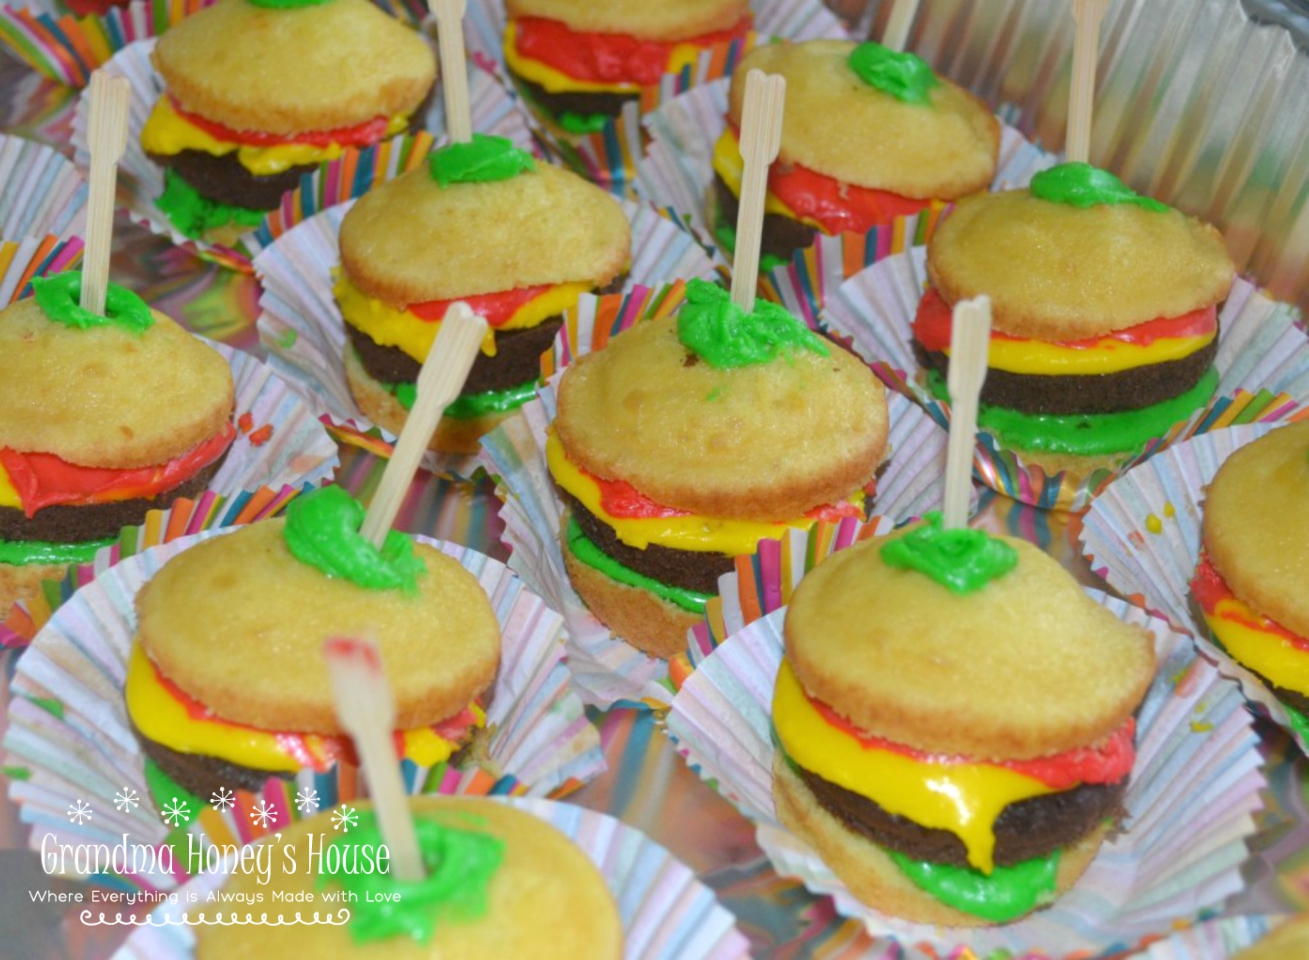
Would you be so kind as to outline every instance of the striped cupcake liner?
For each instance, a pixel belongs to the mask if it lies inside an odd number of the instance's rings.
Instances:
[[[960,949],[962,956],[1008,951],[1035,960],[1112,955],[1137,949],[1201,918],[1243,887],[1241,871],[1265,782],[1256,734],[1237,688],[1196,652],[1189,639],[1136,607],[1096,591],[1087,592],[1125,622],[1143,626],[1153,635],[1161,667],[1138,715],[1137,762],[1125,796],[1124,831],[1104,846],[1078,883],[1053,905],[1015,923],[988,928],[949,928],[905,922],[860,903],[805,843],[778,824],[772,801],[771,703],[776,672],[782,656],[783,609],[752,622],[715,650],[684,683],[668,715],[668,732],[692,768],[757,824],[757,839],[779,873],[801,879],[814,893],[832,895],[838,913],[857,919],[885,950],[892,942],[929,951]]]
[[[1147,446],[1118,470],[1098,469],[1079,482],[1063,473],[1050,475],[1000,444],[990,433],[980,432],[974,459],[974,474],[987,486],[1014,499],[1040,508],[1081,512],[1113,479],[1179,441],[1224,427],[1248,423],[1270,423],[1285,420],[1309,400],[1309,336],[1296,325],[1296,308],[1271,300],[1245,280],[1238,277],[1219,315],[1219,343],[1215,366],[1221,378],[1214,400]],[[912,346],[912,322],[927,282],[925,247],[879,261],[846,282],[829,301],[821,319],[834,330],[851,337],[855,348],[870,364],[887,385],[919,402],[944,427],[949,421],[949,406],[935,399],[918,380]]]
[[[380,456],[389,457],[395,437],[370,422],[357,405],[347,383],[342,359],[346,348],[346,330],[332,293],[332,272],[339,261],[338,236],[340,225],[353,201],[343,202],[314,215],[285,233],[256,258],[255,269],[264,290],[257,326],[272,365],[307,396],[340,441],[358,445]],[[688,234],[647,206],[624,201],[623,207],[631,222],[633,260],[627,285],[664,282],[674,277],[716,277],[718,266]],[[434,472],[459,478],[471,478],[477,466],[476,456],[428,453],[423,463]]]
[[[637,194],[691,227],[707,246],[716,245],[708,207],[715,173],[712,166],[713,148],[725,129],[730,80],[719,80],[670,99],[643,119],[651,142],[637,169],[635,184]],[[925,213],[896,218],[892,224],[861,234],[820,235],[814,245],[793,254],[792,263],[761,273],[760,290],[815,326],[822,304],[849,278],[886,257],[927,243],[949,206],[935,202]],[[1033,145],[1009,125],[1002,125],[1002,135],[993,189],[1010,189],[1027,185],[1033,175],[1057,162],[1057,158]]]
[[[1176,445],[1109,484],[1084,516],[1080,542],[1094,572],[1105,579],[1114,589],[1190,634],[1202,651],[1224,675],[1234,679],[1257,709],[1291,734],[1302,751],[1309,755],[1309,729],[1294,722],[1290,713],[1258,677],[1231,658],[1212,639],[1209,629],[1191,603],[1190,583],[1201,548],[1204,490],[1227,458],[1239,448],[1274,430],[1275,424],[1255,424],[1210,432]],[[1309,409],[1302,409],[1294,419],[1309,419]]]
[[[749,942],[736,928],[734,916],[718,902],[712,890],[700,882],[689,867],[637,830],[608,815],[561,803],[541,799],[497,798],[550,824],[574,842],[600,871],[618,906],[625,935],[624,960],[745,960],[749,955]],[[190,960],[194,955],[195,937],[184,919],[187,898],[161,905],[114,956],[116,960]],[[184,890],[195,894],[199,903],[222,885],[223,875],[207,874],[192,880]],[[84,922],[95,924],[99,921],[85,916]]]
[[[542,360],[549,382],[538,390],[537,398],[483,439],[482,463],[497,482],[497,492],[505,502],[500,515],[505,524],[504,540],[511,547],[510,566],[565,616],[569,632],[570,666],[583,698],[604,708],[619,702],[639,702],[658,710],[666,709],[674,687],[686,674],[686,664],[676,657],[672,663],[650,657],[616,636],[588,611],[567,577],[558,533],[563,504],[547,468],[544,453],[547,430],[556,413],[555,385],[569,361],[605,346],[610,339],[636,323],[674,313],[683,300],[684,285],[679,283],[657,289],[638,288],[627,295],[583,298],[577,311],[567,313],[552,354]],[[878,481],[877,510],[902,521],[941,505],[946,436],[921,410],[901,397],[890,394],[889,464]],[[756,556],[737,559],[737,568],[763,562],[774,550],[778,541],[763,541]],[[730,574],[720,578],[720,587],[732,589]],[[832,525],[819,525],[826,532]]]
[[[363,783],[355,766],[341,762],[325,774],[306,769],[289,782],[271,777],[258,794],[236,789],[226,798],[179,797],[162,812],[155,807],[147,780],[145,759],[129,724],[122,692],[129,650],[135,631],[135,594],[169,558],[225,529],[185,537],[123,560],[86,585],[55,613],[17,665],[4,743],[10,799],[19,807],[21,820],[32,827],[29,844],[115,844],[126,834],[132,843],[156,848],[200,841],[245,844],[315,811],[352,801],[363,793]],[[606,769],[598,736],[569,687],[560,618],[501,563],[467,548],[418,536],[418,540],[438,548],[476,575],[501,624],[503,650],[478,764],[425,767],[405,758],[400,767],[407,792],[477,795],[499,794],[564,795]],[[171,890],[186,879],[186,857],[177,857],[170,872],[94,875],[88,879],[114,887]],[[67,811],[90,806],[91,818],[74,823]],[[187,808],[164,821],[161,815],[180,806]]]
[[[444,141],[445,120],[442,98],[435,95],[424,122],[427,131],[416,135],[401,135],[364,150],[347,149],[339,160],[321,166],[315,173],[303,175],[299,189],[287,195],[261,226],[243,234],[233,247],[187,237],[177,230],[155,203],[164,190],[164,170],[144,153],[140,140],[141,131],[165,85],[150,62],[154,38],[133,42],[114,54],[107,68],[130,81],[131,91],[127,145],[119,167],[119,192],[133,221],[199,256],[234,270],[252,272],[251,259],[307,211],[322,209],[326,202],[336,202],[419,163],[434,144]],[[481,70],[469,69],[469,96],[474,130],[511,137],[519,146],[530,147],[533,141],[524,116],[498,82]],[[85,93],[79,97],[73,121],[73,141],[76,163],[88,169],[87,127],[89,120],[89,99]]]
[[[84,234],[88,187],[81,174],[67,158],[51,147],[17,136],[0,135],[0,237],[15,241],[21,238],[51,235],[66,239]]]
[[[53,275],[76,267],[81,261],[84,245],[80,238],[72,237],[62,240],[54,235],[40,237],[27,237],[20,240],[0,240],[0,304],[7,306],[32,294],[31,278]]]
[[[642,116],[689,90],[730,75],[750,45],[737,41],[713,45],[678,73],[665,74],[657,84],[643,88],[640,100],[627,104],[619,117],[606,122],[600,131],[583,136],[561,133],[551,121],[541,118],[536,131],[551,156],[615,194],[636,199],[636,176],[648,139],[642,129]],[[822,39],[850,39],[840,21],[819,0],[756,0],[751,4],[755,18],[753,43],[765,42],[769,38],[795,40]],[[508,79],[503,46],[506,21],[503,4],[488,0],[476,0],[468,5],[465,23],[469,54],[480,65]]]

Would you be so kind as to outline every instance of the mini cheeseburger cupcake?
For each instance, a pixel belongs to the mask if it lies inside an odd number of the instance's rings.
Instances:
[[[1191,589],[1214,639],[1237,661],[1260,677],[1287,709],[1300,736],[1309,738],[1309,550],[1309,420],[1282,427],[1237,450],[1224,463],[1206,490],[1202,532],[1202,548]]]
[[[390,877],[390,852],[367,804],[361,804],[360,823],[342,835],[324,812],[279,832],[278,855],[271,858],[270,878],[255,872],[235,873],[222,890],[234,903],[257,902],[265,898],[302,908],[307,903],[334,905],[328,895],[347,894],[349,922],[304,925],[293,922],[286,910],[286,923],[195,926],[197,959],[302,956],[325,960],[383,956],[397,960],[430,960],[434,958],[532,958],[536,960],[619,960],[623,955],[623,929],[615,899],[599,870],[571,840],[536,816],[492,800],[425,797],[410,802],[420,854],[428,875],[421,881],[409,884]]]
[[[687,629],[698,622],[721,574],[731,571],[734,557],[753,553],[761,539],[782,537],[789,527],[865,513],[865,494],[885,453],[888,419],[884,390],[862,361],[823,340],[779,306],[761,301],[749,316],[732,304],[726,291],[702,280],[687,283],[687,300],[677,316],[639,324],[567,367],[558,391],[558,414],[547,440],[547,464],[567,503],[561,531],[565,564],[574,587],[593,613],[619,636],[649,654],[666,657],[684,650]]]
[[[1125,624],[1087,597],[1058,563],[1027,542],[970,530],[943,531],[936,513],[925,522],[841,551],[808,573],[794,594],[784,625],[785,650],[774,693],[774,799],[779,820],[810,844],[857,898],[880,911],[917,922],[963,927],[1007,923],[1049,903],[1072,885],[1090,862],[1117,814],[1134,759],[1134,716],[1153,678],[1155,659],[1149,632]]]
[[[1077,476],[1117,466],[1206,404],[1217,389],[1218,306],[1228,295],[1235,273],[1219,231],[1154,200],[1136,195],[1112,175],[1086,164],[1067,163],[1036,175],[1029,189],[977,195],[963,200],[939,227],[927,249],[930,284],[913,321],[913,346],[932,393],[945,400],[952,306],[984,292],[992,298],[993,328],[978,427],[1051,474],[1066,470]]]
[[[144,152],[166,168],[164,193],[156,202],[184,235],[230,241],[241,231],[257,225],[265,212],[277,206],[283,193],[298,186],[302,175],[341,155],[345,147],[365,148],[422,120],[418,110],[432,90],[436,74],[435,57],[423,37],[366,0],[221,0],[169,29],[159,40],[151,59],[166,86],[141,132]]]
[[[266,520],[202,542],[171,559],[143,588],[136,598],[137,636],[129,656],[125,693],[128,716],[156,775],[148,777],[155,791],[176,786],[206,799],[218,789],[260,791],[268,777],[292,778],[304,768],[326,773],[338,760],[355,761],[350,741],[338,722],[321,644],[331,635],[366,636],[376,640],[397,704],[397,753],[421,766],[438,765],[459,750],[486,719],[481,700],[492,685],[498,668],[501,639],[497,618],[475,576],[439,551],[392,530],[380,551],[358,533],[365,510],[339,487],[325,487],[295,499],[283,519]]]
[[[573,308],[583,292],[616,292],[631,263],[630,224],[620,204],[603,190],[560,168],[537,162],[503,138],[475,135],[473,142],[436,150],[429,164],[376,187],[356,203],[343,219],[340,234],[341,266],[334,289],[348,335],[344,360],[349,387],[363,412],[376,423],[398,435],[414,401],[416,379],[450,303],[460,299],[488,321],[488,333],[459,398],[445,412],[430,446],[438,451],[477,452],[478,438],[534,394],[542,354],[550,348],[565,310]]]
[[[780,152],[769,173],[761,251],[764,257],[789,261],[793,252],[811,245],[818,234],[863,233],[938,204],[987,188],[995,175],[1001,127],[983,103],[966,90],[937,76],[926,63],[913,54],[893,52],[875,43],[815,40],[799,43],[776,43],[754,49],[737,67],[731,85],[727,128],[714,146],[714,230],[725,247],[732,250],[743,171],[739,140],[746,76],[754,68],[786,77],[787,87]]]
[[[223,357],[122,287],[110,283],[104,317],[80,308],[81,273],[69,272],[31,282],[36,294],[0,311],[0,353],[6,364],[0,383],[0,617],[6,616],[15,600],[32,598],[42,580],[60,577],[69,564],[88,561],[126,526],[143,523],[148,510],[168,508],[179,497],[192,497],[203,491],[222,463],[235,436],[232,420],[234,387],[231,369]]]
[[[529,101],[567,133],[581,135],[601,130],[606,120],[619,116],[625,103],[640,100],[642,88],[657,85],[663,76],[693,65],[701,52],[717,44],[749,41],[752,18],[747,0],[662,0],[656,4],[637,0],[614,0],[601,4],[579,0],[506,0],[508,19],[505,37],[505,61],[510,75]]]

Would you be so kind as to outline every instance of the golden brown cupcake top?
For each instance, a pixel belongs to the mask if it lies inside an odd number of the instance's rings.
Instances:
[[[122,469],[160,465],[183,454],[219,433],[231,419],[234,400],[233,373],[222,356],[160,313],[151,311],[155,323],[141,334],[115,326],[79,329],[51,321],[31,297],[0,311],[0,356],[5,358],[5,372],[0,378],[0,446],[27,453],[49,453],[77,466]]]
[[[284,9],[262,7],[244,0],[222,0],[179,23],[160,38],[151,58],[169,92],[185,110],[239,131],[254,131],[285,135],[352,127],[376,118],[412,113],[425,97],[436,78],[436,58],[420,34],[366,0],[328,0],[320,4]]]
[[[438,185],[425,165],[373,189],[356,203],[343,220],[340,235],[342,266],[352,283],[366,295],[397,306],[567,282],[590,282],[601,288],[627,268],[630,258],[630,224],[618,201],[598,187],[565,170],[538,161],[534,169],[500,181]]]
[[[1095,743],[1116,730],[1140,704],[1154,676],[1155,654],[1149,632],[1126,624],[1089,598],[1061,566],[1032,544],[1009,537],[995,538],[1017,551],[1017,565],[973,592],[958,594],[920,571],[889,565],[881,548],[921,528],[916,525],[883,538],[874,538],[833,555],[806,576],[794,595],[784,625],[786,654],[804,690],[862,729],[882,738],[931,753],[982,759],[1032,759]]]
[[[987,187],[993,178],[999,146],[1000,126],[985,105],[972,94],[945,80],[931,88],[928,103],[907,103],[870,85],[852,70],[849,60],[857,45],[847,41],[816,40],[799,43],[778,43],[757,47],[744,58],[733,75],[728,116],[739,128],[747,72],[755,68],[785,77],[787,83],[779,163],[799,165],[845,183],[892,192],[908,198],[950,200]]]
[[[1232,453],[1207,488],[1204,506],[1203,541],[1214,567],[1238,598],[1299,636],[1309,637],[1309,481],[1309,420],[1278,428]]]
[[[603,4],[584,0],[506,0],[506,11],[510,18],[537,17],[560,21],[574,31],[619,34],[655,41],[677,41],[732,28],[750,11],[748,0],[662,0],[652,3],[647,0],[607,0]]]

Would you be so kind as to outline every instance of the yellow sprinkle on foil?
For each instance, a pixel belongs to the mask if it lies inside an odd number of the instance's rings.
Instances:
[[[1163,526],[1161,519],[1151,512],[1146,519],[1146,526],[1148,531],[1154,534],[1162,534]]]
[[[1176,513],[1174,506],[1171,502],[1166,502],[1164,508],[1164,516],[1171,519],[1171,518],[1175,517]]]
[[[1190,726],[1194,733],[1203,733],[1211,731],[1213,728],[1213,724],[1206,721],[1192,721]]]

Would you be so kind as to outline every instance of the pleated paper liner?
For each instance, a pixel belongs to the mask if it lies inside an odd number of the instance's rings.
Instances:
[[[164,169],[147,157],[140,143],[140,133],[164,87],[149,58],[155,42],[153,38],[131,43],[113,55],[108,68],[130,81],[131,89],[128,136],[118,178],[120,200],[125,197],[127,211],[134,221],[205,259],[235,270],[250,272],[252,256],[266,243],[269,232],[277,229],[276,224],[260,233],[261,228],[244,233],[233,247],[182,235],[155,203],[164,190]],[[519,146],[531,146],[531,134],[521,113],[501,85],[482,70],[469,70],[469,95],[474,130],[511,136]],[[415,138],[404,134],[366,150],[347,149],[328,178],[336,177],[343,166],[356,178],[370,182],[385,170],[389,171],[399,162],[416,163],[432,145],[431,132]],[[78,165],[89,167],[87,136],[90,103],[84,93],[79,99],[73,123],[73,141]],[[444,137],[444,110],[439,87],[424,121],[427,130]],[[300,191],[315,194],[317,184],[302,177]],[[279,219],[285,223],[286,214],[279,211]],[[374,170],[371,178],[360,170]]]
[[[83,252],[83,242],[78,236],[62,240],[52,234],[41,237],[30,237],[14,240],[0,240],[0,304],[6,306],[32,294],[30,282],[33,277],[52,275],[78,266]]]
[[[1206,657],[1214,661],[1222,673],[1238,681],[1244,694],[1261,712],[1292,734],[1301,750],[1309,754],[1309,723],[1295,717],[1258,677],[1235,661],[1213,642],[1204,620],[1193,607],[1189,585],[1200,551],[1205,488],[1231,453],[1275,429],[1275,425],[1259,424],[1214,431],[1176,445],[1117,479],[1105,489],[1084,517],[1080,540],[1093,570],[1119,592],[1159,614],[1194,637]],[[1303,409],[1292,419],[1309,419],[1309,409]]]
[[[719,904],[712,890],[700,882],[689,867],[637,830],[608,815],[560,802],[523,798],[497,798],[550,824],[579,846],[603,876],[618,905],[625,936],[624,960],[742,960],[749,956],[749,943],[736,927],[735,917]],[[116,960],[190,960],[194,955],[194,928],[182,918],[188,911],[198,922],[197,910],[179,896],[175,902],[161,904],[115,955]],[[187,887],[202,905],[210,892],[221,888],[224,878],[221,874],[206,874],[192,880]]]
[[[681,283],[655,290],[639,288],[629,294],[582,298],[578,311],[567,313],[553,353],[542,360],[550,381],[538,390],[538,397],[483,439],[482,464],[494,478],[503,501],[504,541],[511,547],[510,566],[565,616],[569,635],[570,667],[581,695],[590,703],[606,707],[618,702],[639,702],[658,710],[668,707],[674,681],[684,670],[670,675],[668,662],[647,655],[615,636],[584,605],[566,574],[559,538],[559,522],[564,508],[545,463],[546,431],[555,414],[555,385],[563,368],[576,357],[600,348],[635,323],[672,314],[682,302],[684,287]],[[917,407],[890,393],[889,465],[879,479],[875,510],[903,520],[940,505],[946,436]]]
[[[0,237],[15,239],[53,235],[65,238],[85,232],[85,206],[88,193],[87,184],[73,164],[59,152],[51,147],[17,136],[0,135]]]
[[[716,244],[708,206],[714,178],[712,163],[713,147],[725,129],[730,80],[721,80],[698,87],[665,102],[643,119],[651,141],[637,172],[635,186],[637,194],[691,226],[708,246]],[[935,201],[926,212],[896,219],[892,224],[861,234],[820,235],[815,245],[795,253],[790,263],[761,273],[761,292],[813,323],[823,303],[845,280],[883,258],[927,243],[949,206]],[[1009,125],[1002,125],[1001,143],[992,189],[1007,189],[1025,186],[1034,174],[1054,164],[1057,158],[1030,143]]]
[[[261,340],[275,368],[311,398],[317,411],[341,441],[359,445],[380,456],[389,456],[394,437],[366,419],[348,388],[343,363],[347,334],[332,292],[332,272],[339,260],[338,227],[350,208],[349,200],[317,213],[288,231],[258,256],[254,266],[264,290],[258,326]],[[631,221],[633,258],[628,285],[665,282],[676,277],[716,277],[716,265],[690,235],[647,206],[624,201],[624,209]],[[424,463],[435,472],[461,478],[471,477],[477,465],[475,456],[427,453]]]
[[[1257,737],[1237,687],[1197,654],[1189,639],[1140,609],[1091,590],[1090,595],[1123,620],[1151,630],[1161,667],[1138,715],[1138,758],[1125,797],[1124,832],[1104,846],[1078,883],[1050,907],[1012,924],[985,928],[944,928],[898,920],[859,903],[805,843],[777,824],[772,799],[771,698],[782,651],[783,609],[753,622],[712,653],[683,685],[668,716],[668,731],[692,767],[758,825],[758,840],[780,875],[798,877],[815,893],[832,895],[838,913],[860,920],[872,936],[890,938],[903,945],[943,951],[966,946],[982,958],[1000,950],[1038,957],[1084,957],[1129,950],[1204,917],[1243,886],[1241,871],[1264,783]]]
[[[750,46],[735,41],[715,44],[679,72],[665,74],[658,84],[642,88],[640,101],[627,104],[619,117],[606,122],[600,131],[584,135],[566,133],[544,114],[536,113],[538,134],[550,153],[571,168],[618,195],[635,198],[635,178],[648,138],[643,132],[641,118],[661,104],[693,88],[730,75]],[[756,0],[751,4],[755,17],[752,43],[766,42],[768,38],[796,40],[817,39],[849,39],[840,21],[818,0]],[[490,0],[472,0],[464,18],[469,52],[476,62],[496,71],[510,83],[503,48],[506,21],[503,4]]]
[[[122,694],[129,648],[135,631],[134,599],[139,589],[169,559],[194,544],[229,531],[207,531],[150,549],[108,569],[59,608],[17,665],[4,744],[11,799],[19,806],[21,820],[33,827],[29,842],[36,849],[49,834],[60,844],[117,844],[126,833],[134,844],[188,846],[191,837],[224,844],[246,844],[312,812],[360,797],[363,783],[355,766],[342,762],[326,773],[304,770],[289,782],[271,777],[258,794],[235,789],[231,804],[178,792],[166,809],[186,808],[165,824],[151,797],[146,761],[131,729]],[[562,795],[602,772],[605,766],[597,734],[567,683],[561,619],[502,564],[460,545],[416,538],[441,550],[478,577],[500,621],[503,640],[501,664],[478,753],[481,765],[420,767],[407,758],[400,766],[409,793]],[[173,875],[96,875],[92,880],[129,888],[172,889],[185,879],[186,857],[177,858]],[[92,808],[91,818],[78,823],[67,812],[80,806]]]
[[[1001,446],[990,433],[980,432],[974,460],[975,473],[984,484],[1014,499],[1044,509],[1082,511],[1115,477],[1180,440],[1233,424],[1282,421],[1309,398],[1309,336],[1296,325],[1296,308],[1271,300],[1244,279],[1238,278],[1219,314],[1218,352],[1214,363],[1221,380],[1212,401],[1116,470],[1096,470],[1079,483],[1062,473],[1051,475]],[[926,248],[919,248],[881,260],[844,283],[828,302],[822,319],[834,330],[852,337],[856,350],[871,363],[887,385],[921,403],[939,423],[948,424],[948,405],[936,400],[917,379],[911,327],[926,281]]]

